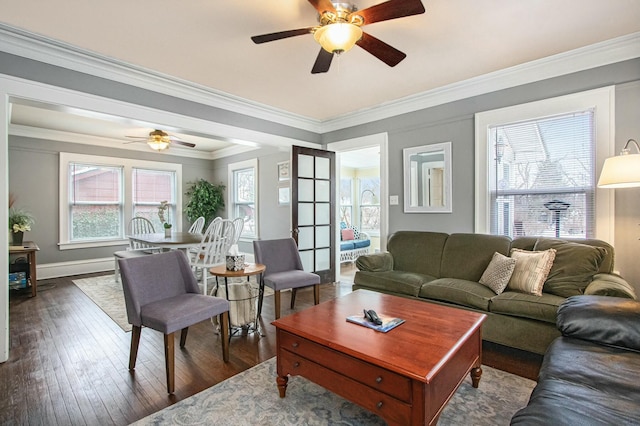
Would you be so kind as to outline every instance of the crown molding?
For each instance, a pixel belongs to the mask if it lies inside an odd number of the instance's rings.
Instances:
[[[319,133],[321,129],[320,121],[281,110],[191,82],[121,61],[62,42],[20,29],[0,22],[0,50],[15,55],[130,85],[245,115],[313,132]]]
[[[287,112],[229,94],[84,50],[80,48],[0,23],[0,50],[19,56],[108,79],[253,117],[321,134],[388,118],[450,102],[610,64],[640,57],[640,32],[624,36],[494,72],[431,90],[412,95],[381,105],[357,111],[322,121]]]
[[[640,57],[640,32],[620,37],[501,70],[431,90],[408,96],[381,106],[365,109],[349,114],[324,121],[322,127],[323,133],[372,122],[455,101],[568,74]]]

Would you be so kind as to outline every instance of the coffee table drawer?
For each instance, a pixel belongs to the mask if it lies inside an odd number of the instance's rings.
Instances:
[[[278,354],[278,363],[283,374],[298,375],[304,377],[317,384],[357,404],[387,420],[391,424],[407,425],[411,423],[411,405],[406,402],[401,401],[385,393],[363,384],[351,378],[301,356],[286,350],[281,350]]]
[[[411,382],[409,378],[363,361],[331,349],[306,339],[278,329],[279,337],[279,347],[303,357],[318,364],[326,367],[342,375],[354,379],[370,388],[386,393],[402,401],[411,402]]]

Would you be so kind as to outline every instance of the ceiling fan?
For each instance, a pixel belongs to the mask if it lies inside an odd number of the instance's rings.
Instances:
[[[149,147],[157,151],[161,151],[168,148],[171,143],[186,146],[192,148],[196,146],[194,143],[187,142],[182,140],[176,136],[169,134],[161,130],[156,129],[149,133],[148,137],[144,138],[137,136],[127,136],[125,137],[137,139],[126,143],[145,142],[149,145]]]
[[[320,24],[316,26],[272,33],[250,37],[254,43],[258,44],[306,34],[313,34],[315,39],[322,47],[313,66],[311,74],[324,73],[329,70],[334,53],[340,54],[349,50],[356,44],[391,67],[395,66],[405,58],[406,54],[376,38],[362,31],[362,26],[382,21],[425,13],[425,8],[420,0],[390,0],[358,11],[356,7],[349,3],[333,2],[329,0],[307,0],[318,11]]]

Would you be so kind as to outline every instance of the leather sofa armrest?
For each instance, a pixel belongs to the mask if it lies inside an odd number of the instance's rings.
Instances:
[[[602,344],[626,348],[640,351],[640,302],[633,300],[614,297],[581,295],[567,298],[560,306],[557,313],[557,327],[564,336],[577,338]]]
[[[360,271],[377,272],[382,272],[389,271],[393,270],[393,258],[391,254],[387,252],[377,253],[367,255],[359,256],[356,261],[356,266]]]
[[[633,299],[638,299],[633,288],[625,279],[618,275],[604,273],[600,273],[595,275],[591,283],[586,288],[584,292],[585,295],[607,296],[618,297]]]

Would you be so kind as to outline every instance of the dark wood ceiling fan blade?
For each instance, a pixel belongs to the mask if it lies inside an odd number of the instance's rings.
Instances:
[[[359,11],[354,12],[354,14],[362,16],[364,19],[364,25],[387,20],[425,13],[425,9],[421,0],[389,0],[389,1],[375,5]]]
[[[362,37],[356,44],[391,67],[393,67],[403,60],[407,55],[384,42],[368,34],[363,32]]]
[[[329,70],[333,57],[333,53],[328,52],[322,48],[321,48],[319,53],[314,64],[311,72],[312,74],[321,73],[325,73]]]
[[[319,14],[321,14],[326,11],[336,12],[334,5],[331,2],[330,0],[308,0],[311,5],[317,10]]]
[[[192,148],[194,148],[196,145],[193,143],[183,141],[179,139],[172,139],[171,142],[176,144],[186,146]]]
[[[274,41],[282,39],[311,33],[314,27],[308,27],[299,29],[283,31],[260,35],[254,36],[251,37],[252,41],[257,44]]]

